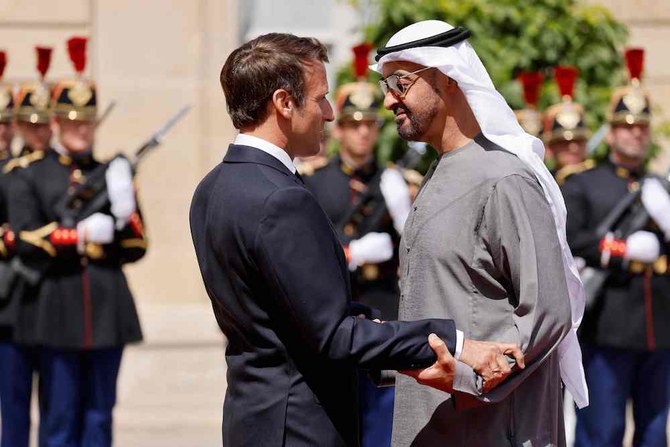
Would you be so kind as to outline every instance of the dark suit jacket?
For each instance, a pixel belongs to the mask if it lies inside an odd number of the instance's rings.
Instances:
[[[455,325],[449,320],[428,320],[379,324],[351,316],[348,277],[343,251],[325,213],[299,179],[275,158],[255,148],[231,145],[223,161],[204,178],[195,192],[190,213],[191,230],[200,268],[218,323],[228,339],[226,354],[228,373],[223,418],[223,443],[226,447],[245,446],[358,446],[357,367],[373,369],[405,369],[433,363],[435,357],[427,342],[428,333],[434,332],[443,338],[453,353],[455,345]]]

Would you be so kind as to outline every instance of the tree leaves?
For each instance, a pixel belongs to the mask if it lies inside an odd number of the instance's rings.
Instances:
[[[369,25],[365,31],[366,38],[377,46],[383,46],[390,37],[401,28],[421,20],[432,19],[444,20],[456,26],[464,26],[472,31],[471,43],[489,72],[495,85],[513,108],[523,108],[521,89],[515,79],[518,72],[524,70],[541,70],[546,72],[539,105],[541,109],[558,102],[560,98],[552,76],[552,68],[557,65],[575,65],[580,72],[575,92],[575,100],[583,104],[586,111],[586,123],[594,132],[604,121],[610,96],[614,88],[623,84],[626,78],[623,57],[623,48],[628,36],[627,29],[603,6],[588,4],[575,0],[539,0],[524,2],[516,0],[424,0],[408,2],[393,0],[376,0],[377,20]],[[400,154],[402,143],[389,132],[384,132],[383,145],[392,144],[394,148],[380,148],[380,154]],[[345,70],[338,77],[338,81],[354,80]],[[376,74],[371,74],[370,79],[377,79]]]

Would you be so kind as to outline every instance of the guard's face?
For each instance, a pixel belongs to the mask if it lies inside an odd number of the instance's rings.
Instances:
[[[6,123],[2,122],[0,125],[0,151],[6,151],[10,150],[11,141],[12,141],[14,134],[13,128],[11,123]]]
[[[581,138],[580,140],[564,141],[555,142],[547,146],[547,149],[554,158],[557,170],[565,166],[577,164],[585,160],[586,156],[586,151],[587,141]]]
[[[402,89],[403,94],[399,94],[395,89],[388,89],[384,99],[384,107],[394,113],[398,133],[401,138],[410,141],[425,141],[429,139],[428,134],[435,125],[436,118],[440,112],[440,97],[429,81],[434,74],[434,70],[421,70],[426,67],[413,63],[402,61],[384,63],[382,76],[385,80],[395,76],[398,83],[407,83]]]
[[[352,119],[343,121],[338,124],[334,131],[334,135],[339,141],[342,152],[354,157],[366,157],[372,155],[379,136],[379,123],[375,120],[364,120],[356,121]]]
[[[623,124],[619,125],[613,125],[608,134],[608,142],[613,152],[630,159],[643,161],[648,151],[650,143],[650,129],[648,124],[638,124],[628,125]]]
[[[324,131],[326,122],[333,121],[334,117],[333,110],[326,96],[328,92],[328,86],[325,67],[322,62],[314,62],[305,66],[305,72],[306,76],[305,97],[302,107],[295,109],[291,119],[291,140],[289,144],[292,157],[306,157],[318,154]]]
[[[18,130],[22,137],[26,145],[28,145],[33,151],[43,151],[48,147],[53,133],[49,124],[35,124],[22,122],[18,122],[17,125]]]
[[[73,153],[79,153],[88,151],[92,149],[94,143],[95,131],[96,126],[95,121],[75,120],[70,120],[62,118],[57,118],[53,121],[55,129],[59,134],[61,143],[66,150]]]

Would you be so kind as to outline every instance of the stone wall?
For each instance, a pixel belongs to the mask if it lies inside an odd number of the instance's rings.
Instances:
[[[236,1],[220,0],[21,0],[0,0],[0,47],[9,53],[4,81],[17,82],[36,78],[34,45],[53,46],[52,67],[47,78],[53,80],[73,73],[64,42],[73,35],[89,36],[87,75],[96,80],[99,91],[99,104],[102,109],[113,99],[117,102],[116,108],[99,130],[96,145],[97,156],[105,158],[119,151],[131,153],[185,103],[193,106],[189,115],[168,134],[161,147],[148,157],[140,169],[138,180],[141,201],[150,239],[150,250],[143,260],[126,268],[133,291],[141,301],[186,302],[206,299],[191,244],[188,221],[188,209],[193,191],[200,178],[220,160],[234,132],[227,116],[218,78],[221,65],[230,51],[237,46],[237,24]]]
[[[643,82],[652,95],[653,111],[656,115],[655,121],[670,121],[670,59],[668,55],[667,45],[670,40],[670,0],[594,0],[593,3],[602,4],[611,10],[615,17],[627,25],[630,33],[629,46],[637,46],[645,48],[645,68]],[[659,141],[663,149],[654,164],[655,170],[664,171],[670,166],[670,141]]]

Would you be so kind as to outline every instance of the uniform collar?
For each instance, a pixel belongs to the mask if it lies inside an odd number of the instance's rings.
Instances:
[[[73,164],[80,167],[84,168],[89,166],[93,164],[94,162],[93,154],[92,150],[82,153],[73,154],[67,151],[61,144],[56,144],[53,146],[53,150],[58,157],[58,161],[65,166],[69,166]]]
[[[610,167],[618,177],[627,180],[637,180],[644,176],[646,172],[644,165],[643,165],[637,169],[631,169],[618,165],[611,159],[608,159],[608,163]]]
[[[378,167],[373,156],[367,162],[360,166],[356,168],[346,163],[339,154],[336,159],[339,166],[342,172],[351,177],[357,177],[363,179],[368,179],[375,175],[378,169]]]

